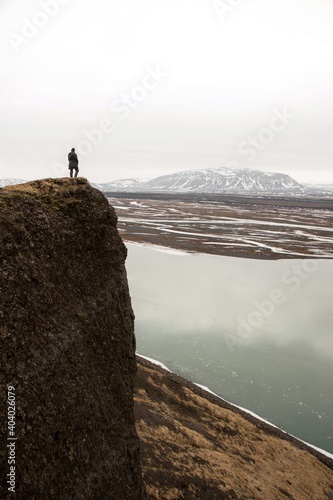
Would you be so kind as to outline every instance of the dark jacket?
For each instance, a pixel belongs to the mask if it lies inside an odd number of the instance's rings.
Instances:
[[[77,169],[79,163],[77,155],[75,152],[70,152],[68,155],[69,166],[67,167],[70,169]]]

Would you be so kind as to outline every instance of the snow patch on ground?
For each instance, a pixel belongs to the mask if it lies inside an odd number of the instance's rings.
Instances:
[[[168,254],[183,256],[188,256],[189,254],[193,254],[193,252],[171,248],[153,244],[147,243],[138,242],[130,241],[131,242],[126,242],[126,245],[134,245],[144,247],[148,247],[152,249],[153,250]],[[141,234],[143,233],[139,233],[137,234]]]
[[[333,454],[330,453],[324,450],[304,441],[286,432],[277,426],[266,420],[250,410],[237,405],[226,400],[212,391],[206,386],[197,383],[193,383],[197,386],[206,392],[207,392],[224,401],[232,406],[241,410],[272,427],[278,429],[285,434],[289,435],[302,442],[313,449],[333,460]],[[173,372],[162,363],[156,360],[142,355],[137,353],[138,356],[149,361],[154,364],[162,368],[171,373]]]
[[[171,373],[171,370],[167,368],[164,364],[156,360],[142,355],[138,353],[136,353],[139,357],[144,359],[162,368]]]
[[[331,459],[333,459],[333,454],[330,453],[326,451],[296,437],[291,434],[286,432],[282,429],[275,425],[265,419],[264,419],[257,414],[243,407],[237,405],[226,400],[212,391],[207,387],[197,383],[195,383],[195,384],[206,392],[207,392],[222,400],[235,407],[249,414],[255,418],[275,428],[280,430],[282,432],[287,435],[289,435],[302,442],[308,446],[312,448]]]

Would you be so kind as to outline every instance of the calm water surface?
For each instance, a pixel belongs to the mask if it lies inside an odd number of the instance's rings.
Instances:
[[[152,247],[128,244],[127,269],[132,302],[136,318],[137,351],[164,363],[173,371],[193,381],[206,386],[226,400],[249,409],[290,433],[329,452],[333,453],[333,261],[324,259],[267,261],[200,254],[167,253]]]

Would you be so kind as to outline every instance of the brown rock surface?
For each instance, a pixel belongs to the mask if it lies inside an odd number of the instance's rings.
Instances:
[[[134,424],[133,403],[133,376],[135,372],[135,343],[132,312],[125,269],[126,249],[117,232],[115,213],[103,195],[82,178],[72,179],[46,179],[0,190],[0,336],[1,429],[0,468],[1,472],[0,499],[15,497],[8,491],[5,477],[8,471],[6,386],[15,386],[16,407],[16,499],[144,499],[140,465],[139,443]]]
[[[141,440],[143,473],[149,499],[181,499],[296,500],[327,500],[333,498],[333,461],[319,454],[299,441],[250,416],[183,379],[160,368],[138,357],[138,369],[135,381],[135,411],[138,432]]]

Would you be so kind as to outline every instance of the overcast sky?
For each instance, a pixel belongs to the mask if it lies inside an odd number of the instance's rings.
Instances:
[[[333,183],[332,153],[333,147],[333,3],[329,0],[82,0],[0,0],[0,87],[0,178],[11,177],[30,179],[68,175],[67,155],[71,147],[76,147],[80,161],[80,174],[95,182],[103,182],[126,177],[150,177],[187,169],[235,166],[287,173],[300,182]]]

